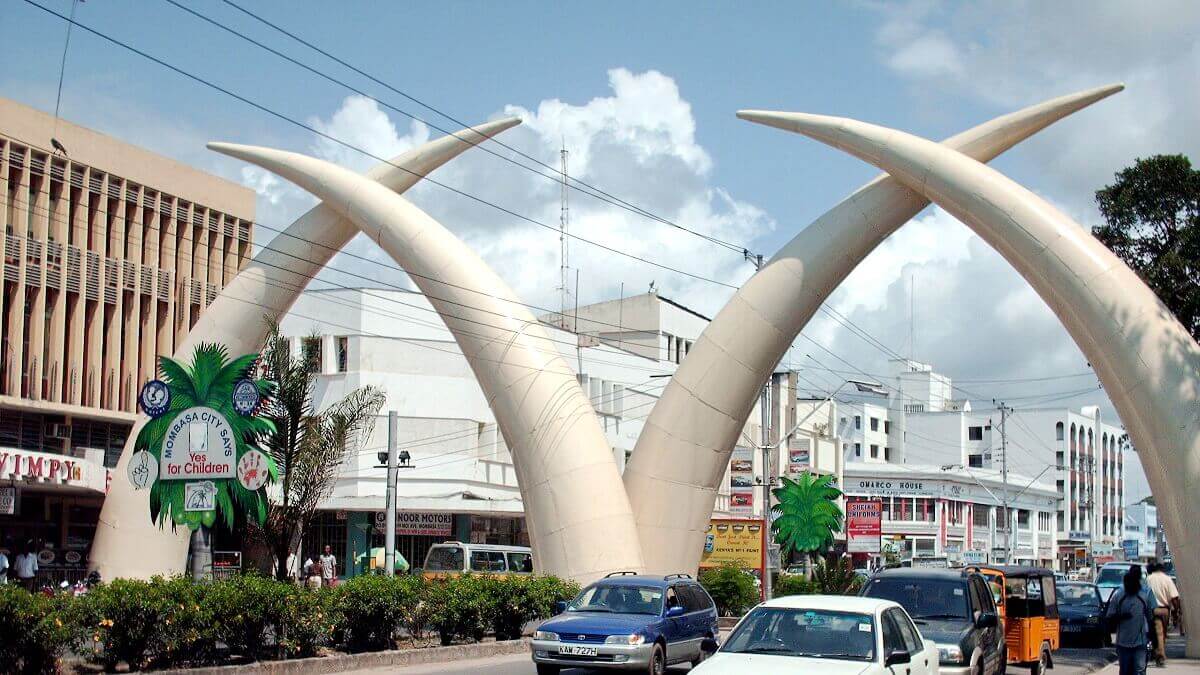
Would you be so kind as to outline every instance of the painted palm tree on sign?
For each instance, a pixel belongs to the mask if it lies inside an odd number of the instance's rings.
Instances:
[[[793,550],[809,556],[828,550],[833,542],[834,534],[841,530],[843,514],[836,501],[842,494],[834,485],[834,475],[816,475],[805,471],[794,480],[781,476],[781,486],[771,491],[778,503],[771,507],[773,518],[771,528],[775,541],[781,548],[781,555],[786,558]]]
[[[263,441],[274,433],[275,425],[263,417],[239,415],[234,409],[231,396],[234,384],[244,378],[251,377],[258,354],[247,354],[230,360],[226,347],[218,344],[205,343],[197,346],[190,365],[163,356],[159,360],[163,378],[171,392],[171,405],[167,413],[147,423],[141,430],[135,442],[135,450],[146,450],[160,460],[164,437],[176,417],[187,409],[201,406],[213,409],[223,416],[234,432],[237,459],[252,449],[261,449]],[[267,514],[266,487],[248,491],[235,479],[214,480],[217,488],[214,511],[188,511],[185,502],[185,481],[159,479],[150,490],[151,519],[161,525],[170,521],[172,526],[185,525],[193,530],[214,525],[219,514],[228,528],[232,527],[238,510],[260,523]],[[253,381],[265,400],[274,393],[274,384],[260,379]],[[269,483],[277,478],[276,468],[268,456]]]

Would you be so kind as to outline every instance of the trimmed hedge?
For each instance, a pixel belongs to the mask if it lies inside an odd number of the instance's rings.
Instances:
[[[204,585],[183,577],[121,580],[99,585],[82,597],[33,595],[15,586],[0,586],[0,673],[54,673],[61,655],[69,649],[114,671],[123,662],[132,670],[196,666],[255,660],[314,656],[324,647],[354,651],[393,649],[404,635],[413,640],[423,637],[427,627],[437,630],[444,645],[458,640],[479,641],[490,631],[499,639],[517,639],[526,622],[552,615],[555,602],[572,598],[578,591],[578,585],[551,577],[501,577],[471,575],[428,581],[418,576],[362,576],[316,591],[257,575],[242,575]]]

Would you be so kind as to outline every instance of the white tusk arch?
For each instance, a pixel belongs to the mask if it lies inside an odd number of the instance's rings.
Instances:
[[[201,315],[197,323],[173,352],[176,359],[189,359],[196,346],[203,342],[223,342],[234,355],[260,350],[266,335],[263,315],[270,315],[279,320],[310,281],[359,230],[331,208],[319,204],[295,221],[249,262]],[[183,573],[188,549],[187,531],[164,529],[150,522],[149,491],[134,491],[126,478],[125,467],[138,433],[145,422],[144,418],[132,427],[100,515],[88,564],[106,579],[114,577],[138,578]],[[465,129],[417,147],[369,170],[367,176],[398,192],[405,192],[421,178],[483,140],[521,123],[518,118],[508,117]]]
[[[766,266],[743,285],[698,338],[647,419],[623,477],[637,520],[648,570],[659,571],[696,570],[701,555],[704,533],[734,445],[764,381],[823,301],[862,260],[888,236],[928,204],[926,199],[885,174],[860,188],[793,238]],[[1124,89],[1118,83],[1063,96],[997,118],[944,141],[945,145],[986,162],[1055,121]]]
[[[407,271],[446,323],[475,374],[504,435],[509,442],[539,570],[587,583],[611,570],[642,570],[643,563],[633,517],[612,452],[590,403],[565,361],[551,348],[550,336],[505,283],[468,247],[421,210],[379,184],[336,165],[299,154],[240,145],[210,143],[210,149],[259,165],[299,185],[351,220]]]
[[[1200,346],[1144,282],[1090,233],[1037,195],[996,171],[953,150],[903,132],[848,119],[795,113],[744,111],[738,117],[800,133],[843,150],[877,166],[959,218],[1005,258],[1053,310],[1092,365],[1125,425],[1141,460],[1173,547],[1182,593],[1200,593],[1200,539],[1187,534],[1200,519],[1200,457]],[[1192,626],[1200,625],[1200,604],[1193,602],[1184,607]],[[1188,654],[1200,657],[1200,640],[1194,631],[1189,637]]]

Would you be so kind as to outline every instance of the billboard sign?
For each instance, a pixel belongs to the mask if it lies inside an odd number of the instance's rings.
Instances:
[[[746,516],[753,514],[755,486],[753,466],[753,449],[743,447],[735,447],[731,457],[730,470],[731,481],[730,490],[730,505],[729,510],[731,514]]]
[[[453,514],[447,513],[417,512],[397,512],[395,530],[397,535],[431,536],[448,537],[452,535],[453,527]],[[375,527],[377,531],[382,533],[386,531],[386,512],[376,512],[375,517]]]
[[[876,554],[880,552],[880,542],[882,531],[882,502],[874,500],[867,501],[852,501],[846,504],[847,551],[853,553],[869,553]]]
[[[811,465],[811,439],[807,438],[800,438],[794,435],[789,439],[788,446],[788,473],[794,475],[802,473],[810,469]]]
[[[985,564],[987,561],[987,552],[983,550],[972,550],[963,551],[962,559],[964,564],[969,565],[974,565]]]
[[[758,519],[712,519],[707,529],[704,548],[699,567],[718,567],[730,563],[739,568],[747,570],[758,570],[760,574],[765,562],[765,553],[763,547],[763,522]]]
[[[1122,542],[1125,558],[1127,560],[1136,560],[1139,556],[1140,552],[1139,541],[1135,539],[1127,539]]]

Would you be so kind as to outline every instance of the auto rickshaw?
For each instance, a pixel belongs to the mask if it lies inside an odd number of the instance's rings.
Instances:
[[[1005,634],[1008,664],[1030,667],[1032,675],[1043,675],[1046,669],[1052,666],[1052,652],[1058,649],[1060,644],[1060,627],[1054,571],[1044,568],[1013,566],[979,566],[974,568],[987,579],[994,596]]]

